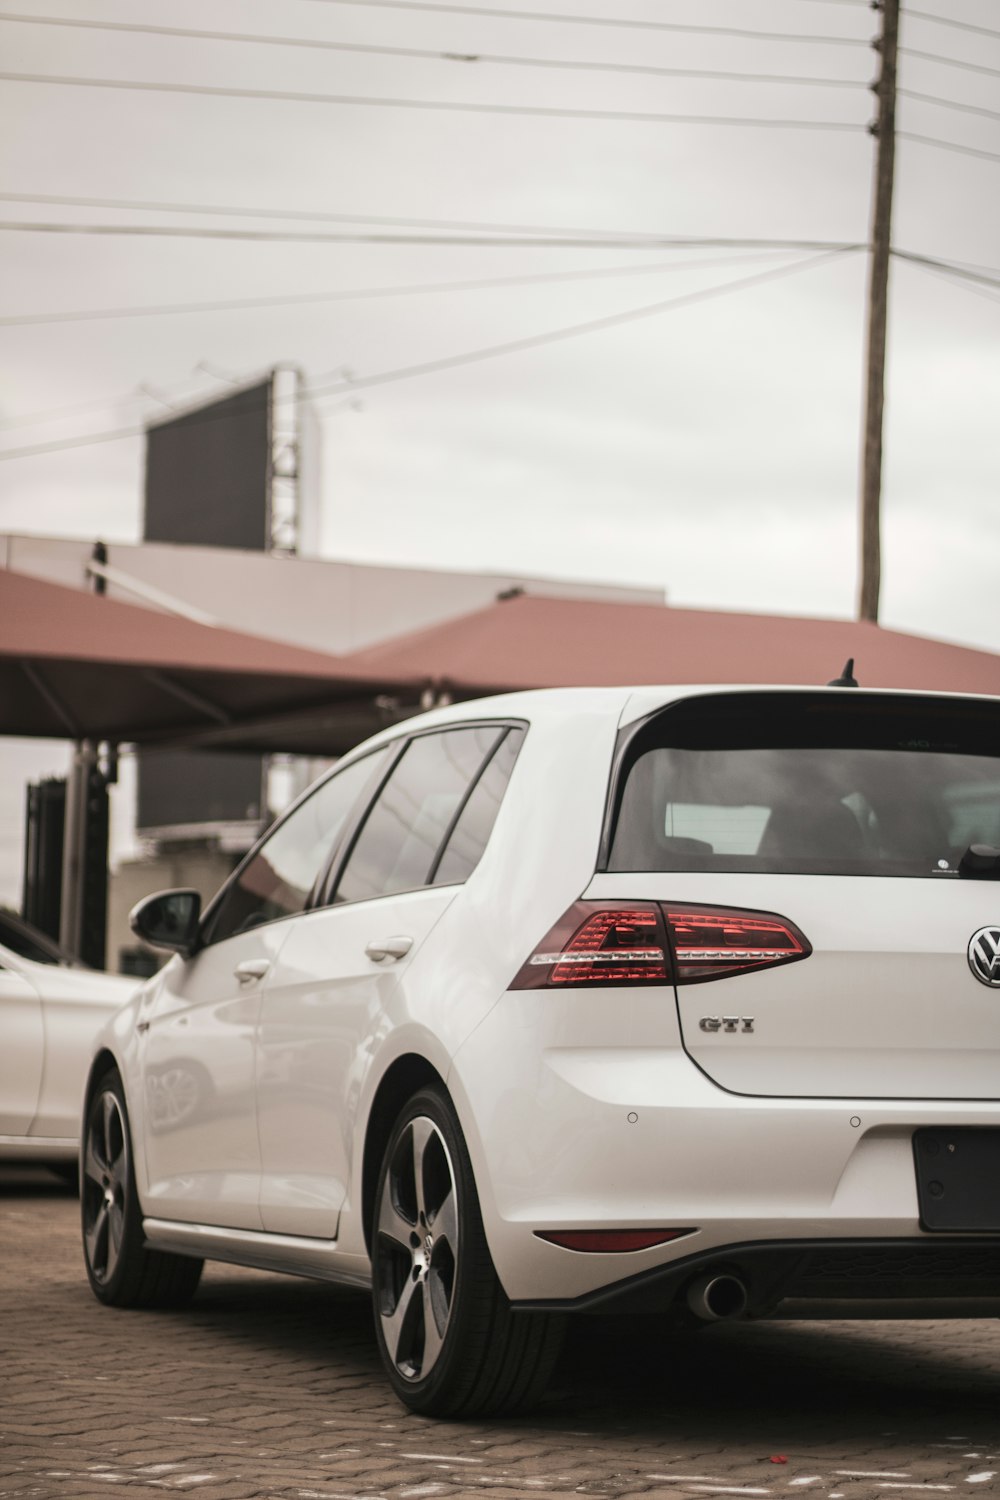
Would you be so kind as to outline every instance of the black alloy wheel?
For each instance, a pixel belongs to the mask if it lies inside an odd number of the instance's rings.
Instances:
[[[141,1211],[136,1188],[126,1102],[121,1077],[114,1068],[98,1080],[90,1095],[81,1150],[82,1173],[81,1209],[84,1255],[90,1286],[100,1301],[115,1306],[173,1306],[185,1304],[193,1295],[202,1272],[202,1260],[149,1249],[144,1240]]]
[[[542,1394],[558,1354],[562,1333],[561,1321],[549,1315],[513,1313],[497,1277],[487,1245],[470,1160],[454,1111],[444,1090],[430,1086],[414,1096],[400,1114],[382,1161],[372,1228],[373,1294],[377,1341],[387,1376],[400,1398],[415,1411],[437,1416],[466,1416],[519,1409]]]

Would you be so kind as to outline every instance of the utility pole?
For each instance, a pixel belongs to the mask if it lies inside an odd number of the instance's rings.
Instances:
[[[878,101],[878,114],[870,129],[877,142],[870,246],[866,393],[861,508],[861,576],[859,619],[878,622],[881,565],[880,548],[880,510],[888,281],[895,142],[896,73],[899,13],[899,0],[872,0],[873,7],[882,11],[881,37],[873,44],[881,57],[881,69],[878,81],[873,87]]]

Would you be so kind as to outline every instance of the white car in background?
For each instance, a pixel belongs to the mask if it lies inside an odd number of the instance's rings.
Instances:
[[[0,1160],[33,1162],[56,1168],[62,1176],[76,1180],[83,1093],[96,1032],[136,990],[138,980],[91,970],[73,960],[50,939],[12,912],[0,909]]]
[[[567,1314],[629,1311],[708,1321],[809,1309],[856,1313],[858,1299],[900,1298],[912,1314],[1000,1306],[1000,699],[829,689],[671,688],[553,690],[456,705],[391,728],[351,753],[261,840],[202,916],[194,891],[153,896],[133,913],[136,933],[176,955],[103,1030],[87,1085],[82,1212],[87,1273],[96,1296],[111,1305],[181,1302],[194,1292],[204,1257],[371,1287],[376,1335],[389,1382],[412,1409],[441,1416],[514,1409],[544,1390]]]

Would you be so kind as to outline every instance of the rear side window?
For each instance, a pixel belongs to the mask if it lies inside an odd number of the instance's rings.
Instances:
[[[455,823],[432,878],[432,884],[451,884],[464,882],[474,870],[484,852],[525,733],[523,729],[511,728],[492,754],[470,794]]]
[[[743,871],[955,878],[962,855],[972,842],[1000,846],[1000,716],[996,704],[916,698],[860,697],[844,694],[744,694],[690,700],[664,711],[642,725],[625,748],[612,801],[606,868],[613,871]]]
[[[409,742],[373,806],[349,855],[334,897],[337,902],[361,900],[427,886],[439,852],[462,810],[467,794],[487,757],[505,730],[494,723],[422,735]]]

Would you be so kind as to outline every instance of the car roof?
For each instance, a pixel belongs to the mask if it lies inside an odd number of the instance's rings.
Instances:
[[[817,693],[846,694],[851,698],[877,696],[1000,703],[1000,698],[987,695],[953,694],[934,690],[832,687],[824,684],[778,684],[762,682],[755,684],[670,684],[609,687],[562,687],[519,691],[443,705],[397,723],[368,740],[358,751],[396,740],[405,734],[483,719],[524,718],[534,722],[594,714],[615,715],[621,728],[669,704],[696,697],[766,693],[792,696]],[[353,750],[344,762],[358,752]]]

